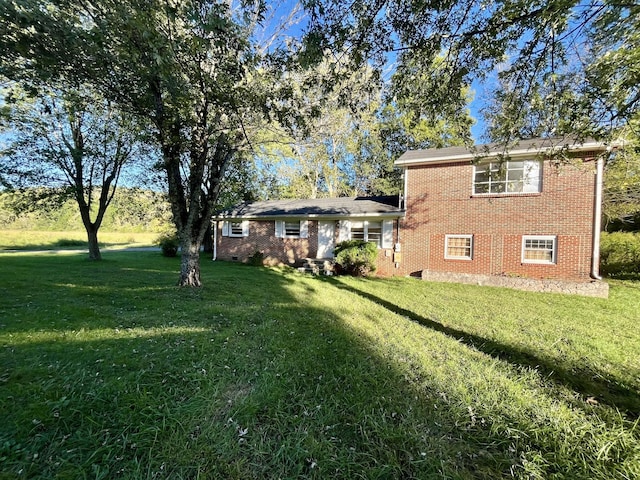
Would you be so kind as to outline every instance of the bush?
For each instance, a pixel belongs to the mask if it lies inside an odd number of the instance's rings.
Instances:
[[[264,254],[259,251],[255,251],[253,255],[248,258],[248,264],[254,266],[263,266],[264,262]]]
[[[365,276],[376,270],[377,248],[375,243],[358,240],[348,240],[337,244],[334,252],[337,269],[336,274],[346,274],[356,276]]]
[[[179,239],[176,233],[165,233],[156,238],[156,243],[161,249],[163,256],[168,257],[176,257],[179,246]]]
[[[607,275],[628,274],[640,272],[640,234],[627,232],[616,232],[612,233],[602,233],[600,248],[601,272]]]

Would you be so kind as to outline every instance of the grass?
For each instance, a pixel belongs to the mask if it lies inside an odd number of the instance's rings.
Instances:
[[[48,250],[72,248],[72,249],[87,248],[87,234],[83,231],[59,231],[19,230],[0,230],[0,250]],[[101,248],[107,247],[112,248],[143,247],[152,246],[159,234],[155,233],[109,232],[99,231],[98,237]]]
[[[203,288],[191,291],[175,287],[180,261],[152,253],[108,252],[101,263],[90,262],[82,256],[24,253],[0,253],[0,407],[5,418],[0,426],[0,478],[333,478],[352,479],[467,478],[586,479],[637,478],[640,474],[640,436],[637,423],[640,410],[640,335],[637,328],[640,285],[636,282],[612,282],[609,300],[396,279],[312,278],[293,272],[202,260]]]

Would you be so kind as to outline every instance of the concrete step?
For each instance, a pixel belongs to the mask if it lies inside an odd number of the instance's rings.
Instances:
[[[314,275],[333,275],[333,268],[334,264],[332,259],[317,259],[306,258],[304,261],[303,266],[298,268],[298,271],[302,273],[306,273]]]

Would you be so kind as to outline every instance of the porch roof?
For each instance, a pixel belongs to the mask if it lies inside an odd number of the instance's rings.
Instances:
[[[214,215],[213,220],[236,219],[297,218],[338,218],[361,217],[377,217],[396,218],[404,216],[404,210],[399,207],[399,196],[350,197],[314,199],[291,199],[241,203]]]

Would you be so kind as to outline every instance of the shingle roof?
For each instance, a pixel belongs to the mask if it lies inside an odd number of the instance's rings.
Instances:
[[[295,200],[294,199],[265,201],[240,204],[221,212],[214,216],[215,219],[241,218],[292,217],[335,218],[361,216],[376,216],[399,217],[405,213],[399,206],[399,196],[378,196],[376,197],[351,197]]]
[[[399,166],[411,165],[470,161],[479,157],[494,157],[498,155],[530,155],[557,149],[567,149],[571,151],[601,151],[606,149],[606,145],[592,139],[584,139],[579,141],[572,137],[550,137],[546,138],[537,138],[518,141],[511,145],[506,146],[501,143],[491,143],[474,146],[470,148],[464,147],[452,147],[437,149],[424,149],[407,151],[394,163]]]

